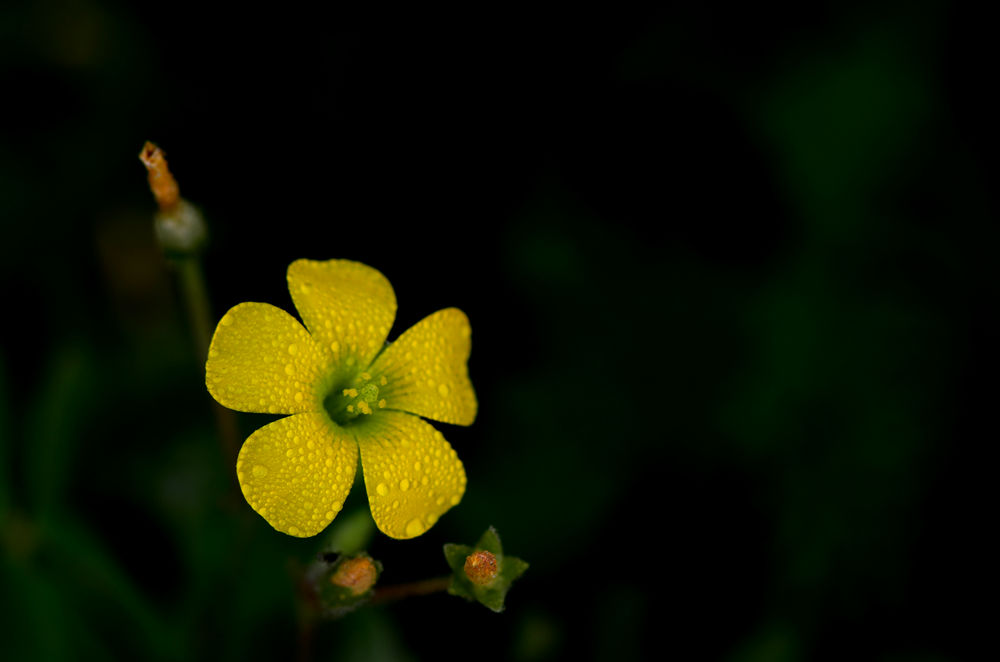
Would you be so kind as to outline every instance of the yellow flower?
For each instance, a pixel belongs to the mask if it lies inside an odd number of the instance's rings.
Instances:
[[[288,289],[306,328],[285,311],[265,303],[243,303],[231,308],[219,322],[211,343],[205,372],[208,391],[222,405],[239,411],[290,415],[258,429],[244,443],[237,462],[238,479],[247,502],[275,529],[300,538],[315,535],[329,524],[341,508],[354,480],[359,454],[372,516],[379,529],[393,538],[411,538],[422,534],[463,497],[466,478],[463,466],[443,435],[420,417],[463,426],[473,423],[478,406],[467,371],[471,331],[466,314],[455,308],[444,309],[421,320],[388,346],[384,345],[396,313],[396,297],[388,280],[374,268],[348,260],[297,260],[287,270]]]

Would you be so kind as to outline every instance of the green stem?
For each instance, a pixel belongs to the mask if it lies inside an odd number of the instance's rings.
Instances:
[[[213,327],[207,291],[199,257],[190,254],[175,258],[174,262],[177,272],[181,295],[184,301],[196,348],[199,364],[203,367],[207,358],[209,345]],[[238,451],[238,430],[235,416],[232,411],[223,407],[213,400],[212,404],[220,439],[227,461],[235,461]]]
[[[369,604],[383,604],[401,599],[406,597],[427,595],[447,590],[451,581],[451,576],[446,576],[409,583],[376,588],[374,595]]]
[[[202,270],[199,259],[195,256],[184,256],[175,260],[180,288],[190,322],[200,362],[206,361],[211,333],[210,308]]]

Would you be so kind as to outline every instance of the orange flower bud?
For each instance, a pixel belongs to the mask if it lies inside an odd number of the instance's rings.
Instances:
[[[497,561],[495,556],[491,552],[483,550],[484,551],[477,551],[467,557],[464,567],[465,574],[475,585],[484,586],[489,584],[497,577]]]
[[[349,589],[354,596],[360,595],[372,588],[376,581],[376,568],[372,560],[365,556],[346,559],[340,563],[330,580],[333,585]]]

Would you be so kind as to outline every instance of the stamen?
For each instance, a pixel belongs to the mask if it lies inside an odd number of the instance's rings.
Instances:
[[[332,401],[327,403],[328,412],[334,421],[343,424],[360,415],[371,415],[375,409],[383,409],[387,407],[387,402],[385,398],[380,398],[380,389],[372,379],[372,375],[366,371],[359,374],[354,387],[339,389],[340,396],[335,396],[340,403]],[[383,386],[387,385],[388,379],[384,376],[380,376],[377,382]],[[331,396],[327,396],[329,401]]]

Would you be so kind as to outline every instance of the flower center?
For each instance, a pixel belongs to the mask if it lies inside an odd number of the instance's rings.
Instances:
[[[368,372],[361,372],[346,388],[343,384],[333,388],[324,400],[324,406],[331,419],[339,425],[347,425],[359,416],[371,415],[375,410],[386,407],[386,399],[380,398],[379,387],[387,385],[387,379],[383,376],[375,381]]]

